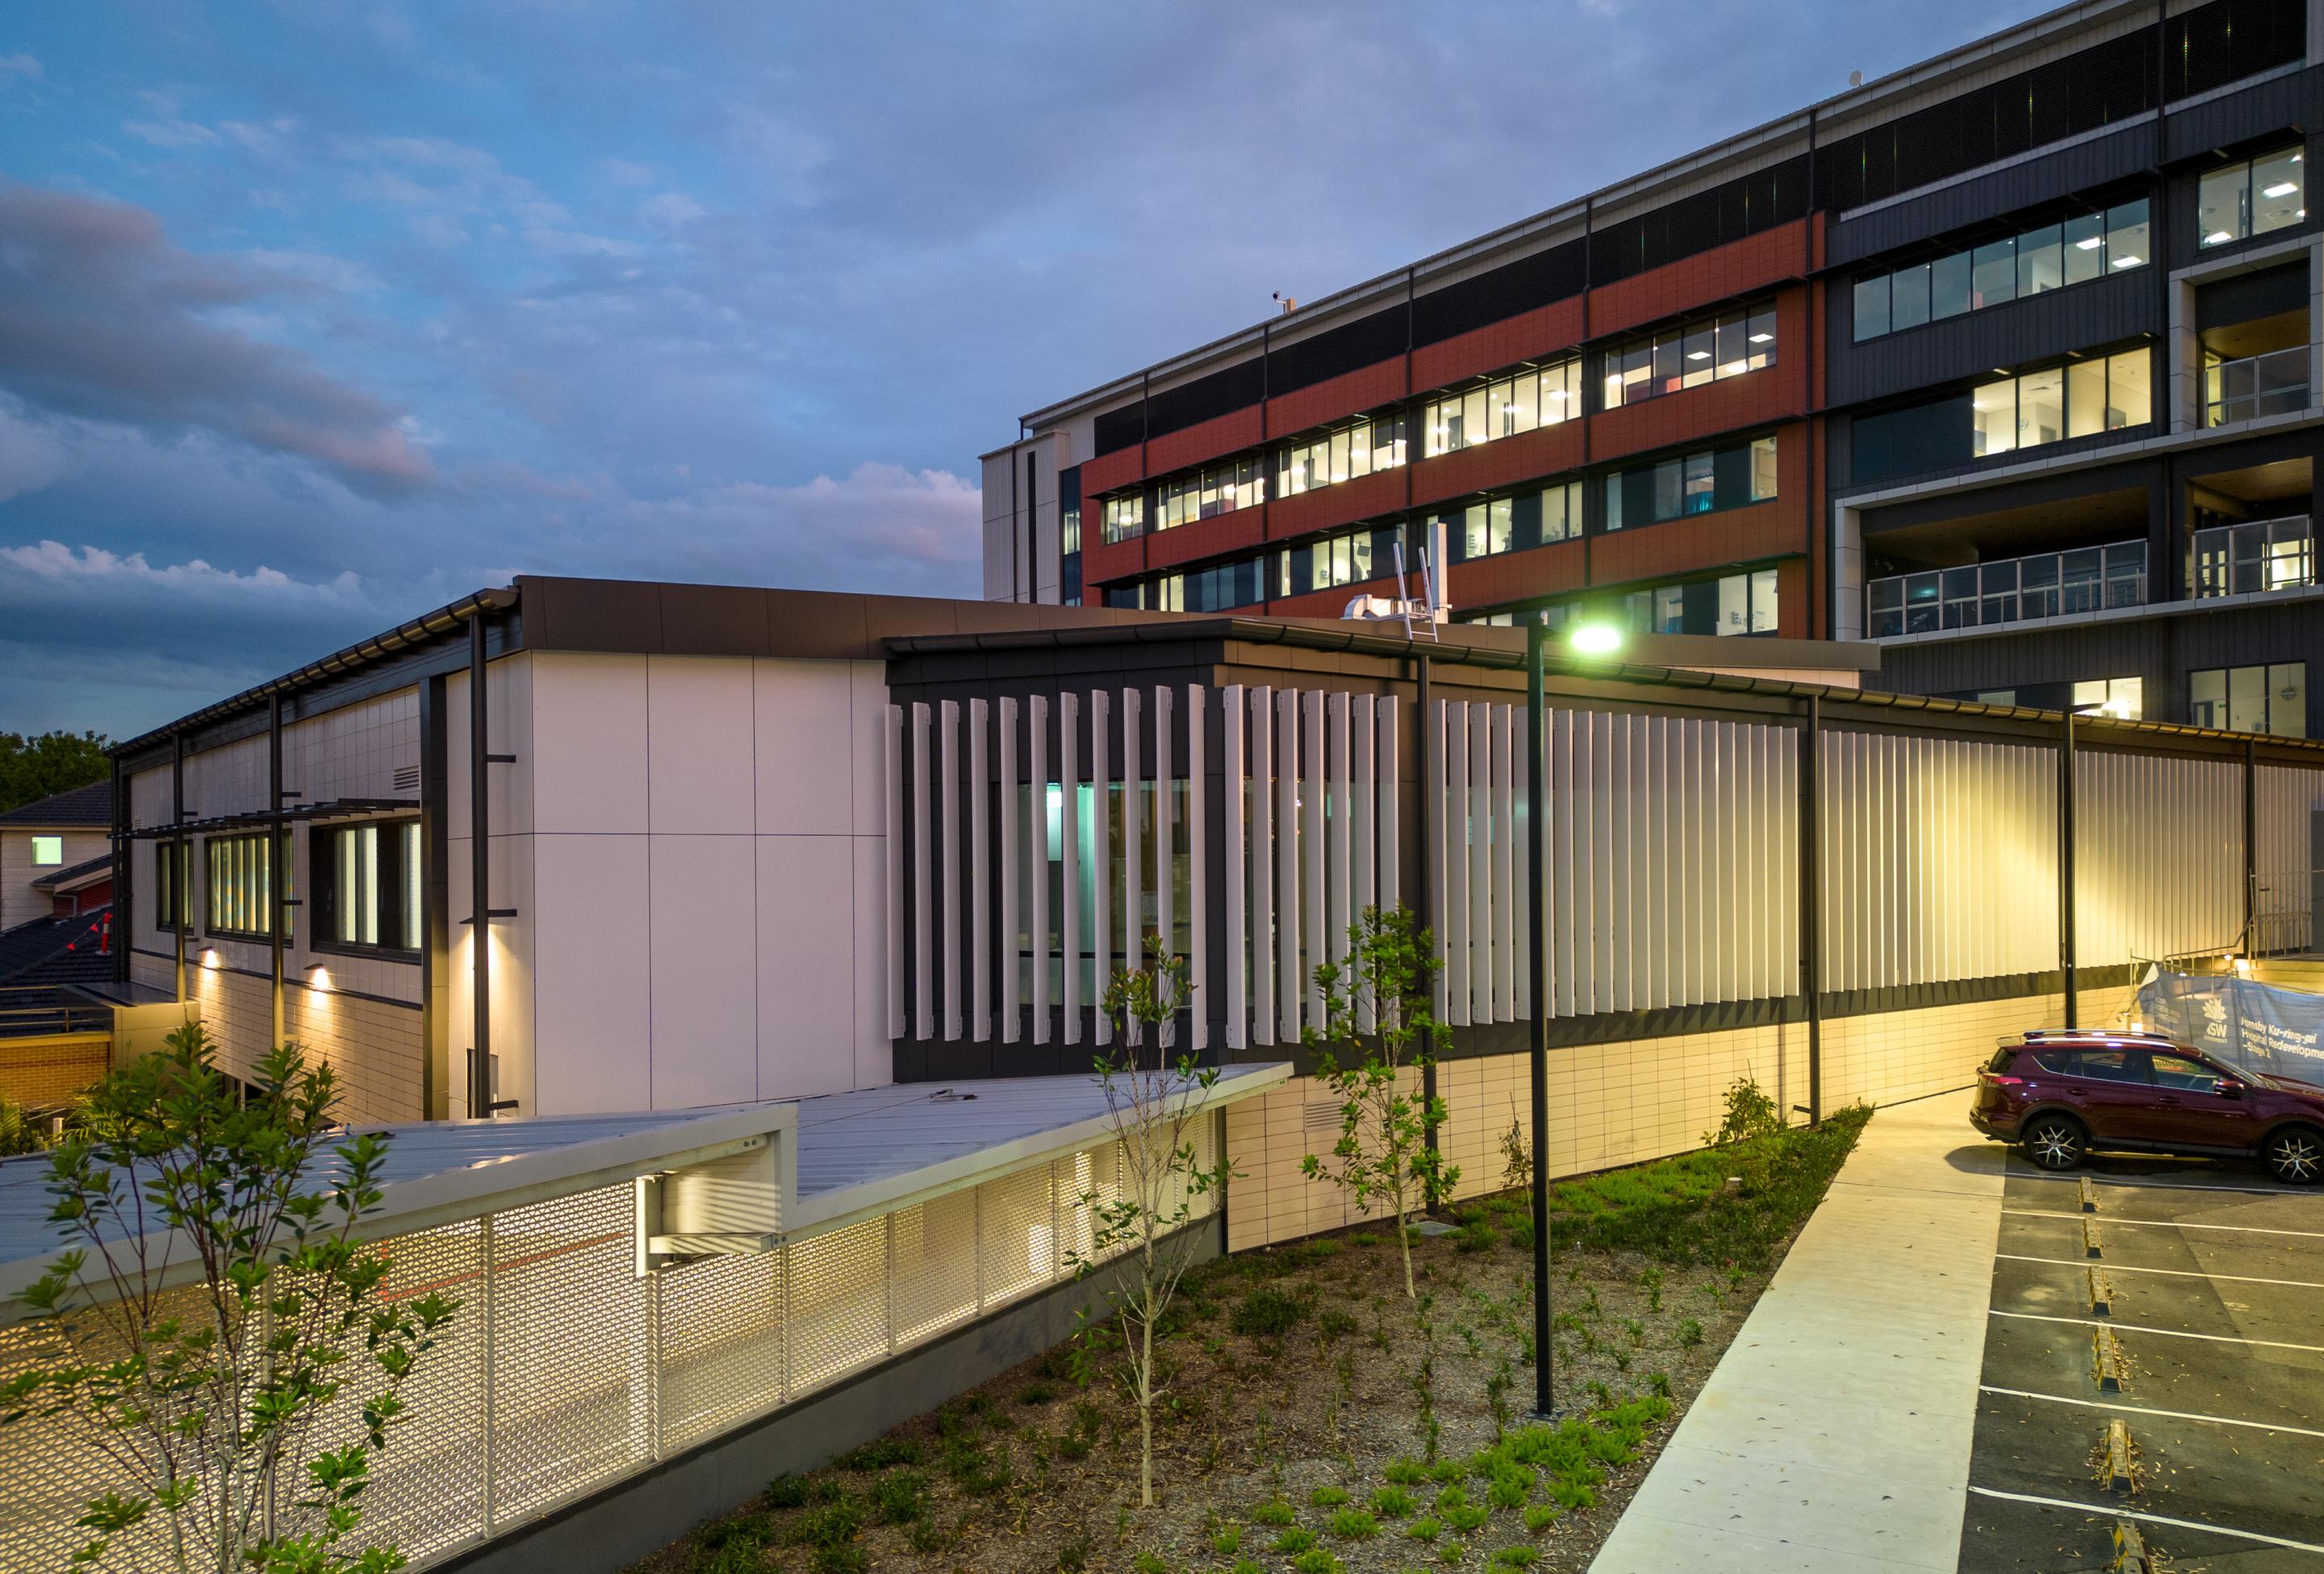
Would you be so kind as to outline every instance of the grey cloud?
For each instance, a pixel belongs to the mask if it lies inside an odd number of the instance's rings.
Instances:
[[[326,375],[297,354],[218,325],[210,315],[310,287],[279,272],[191,254],[172,244],[152,214],[133,206],[0,181],[0,384],[52,412],[158,428],[194,428],[317,463],[357,489],[378,494],[404,494],[435,480],[434,464],[401,428],[400,412],[367,393]]]

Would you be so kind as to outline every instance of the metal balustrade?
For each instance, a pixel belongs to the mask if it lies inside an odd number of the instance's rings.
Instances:
[[[2194,573],[2191,578],[2191,595],[2197,598],[2246,594],[2315,584],[2312,519],[2304,514],[2215,526],[2193,532]]]
[[[1890,576],[1867,585],[1867,625],[1875,638],[2030,621],[2107,608],[2144,605],[2148,600],[2147,545],[2140,540]]]
[[[2206,369],[2205,426],[2211,427],[2301,410],[2309,403],[2310,347],[2303,345],[2246,357],[2213,362]]]

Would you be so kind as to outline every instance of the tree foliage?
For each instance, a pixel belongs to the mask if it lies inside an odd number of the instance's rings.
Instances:
[[[1094,1061],[1108,1106],[1108,1125],[1120,1153],[1119,1192],[1093,1191],[1081,1199],[1093,1221],[1089,1248],[1075,1255],[1075,1271],[1084,1276],[1118,1259],[1120,1273],[1104,1298],[1122,1340],[1121,1379],[1139,1412],[1140,1426],[1140,1503],[1153,1506],[1154,1411],[1168,1391],[1156,1347],[1183,1278],[1196,1258],[1199,1233],[1188,1229],[1206,1198],[1223,1191],[1233,1172],[1226,1156],[1204,1163],[1195,1141],[1200,1123],[1212,1118],[1204,1105],[1221,1073],[1215,1067],[1197,1067],[1190,1056],[1173,1054],[1175,1018],[1191,995],[1185,963],[1155,942],[1146,968],[1119,970],[1109,986],[1101,1007],[1115,1022],[1119,1053],[1101,1053]]]
[[[0,731],[0,813],[109,777],[112,764],[105,752],[108,740],[98,733],[53,731],[35,736]]]
[[[1450,1034],[1433,1012],[1432,986],[1436,967],[1433,933],[1416,927],[1408,909],[1366,909],[1349,931],[1350,954],[1346,964],[1321,963],[1313,973],[1323,1004],[1323,1024],[1303,1031],[1303,1042],[1315,1059],[1315,1079],[1329,1087],[1341,1103],[1341,1136],[1329,1155],[1305,1154],[1302,1168],[1310,1178],[1328,1179],[1347,1191],[1360,1212],[1386,1211],[1397,1220],[1407,1298],[1416,1296],[1405,1222],[1414,1211],[1437,1206],[1449,1197],[1461,1171],[1445,1164],[1429,1135],[1448,1118],[1445,1101],[1422,1093],[1422,1078]]]
[[[387,1258],[357,1228],[379,1207],[387,1133],[346,1136],[333,1124],[334,1074],[283,1045],[258,1064],[247,1096],[215,1067],[215,1047],[199,1023],[188,1023],[160,1051],[111,1073],[86,1097],[90,1120],[70,1130],[50,1157],[51,1220],[68,1246],[23,1298],[59,1357],[0,1383],[0,1428],[36,1421],[71,1430],[111,1463],[110,1481],[87,1500],[77,1524],[89,1532],[76,1566],[130,1569],[377,1574],[402,1567],[402,1557],[358,1535],[372,1461],[404,1414],[401,1391],[458,1308],[438,1293],[389,1299]]]

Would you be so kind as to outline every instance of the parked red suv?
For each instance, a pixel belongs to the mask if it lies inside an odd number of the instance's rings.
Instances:
[[[1969,1120],[1987,1138],[2019,1143],[2032,1162],[2050,1170],[2071,1170],[2093,1148],[2262,1159],[2278,1179],[2294,1184],[2311,1184],[2324,1175],[2324,1088],[2294,1080],[2238,1073],[2159,1034],[2117,1034],[2036,1031],[2003,1042],[1980,1074]]]

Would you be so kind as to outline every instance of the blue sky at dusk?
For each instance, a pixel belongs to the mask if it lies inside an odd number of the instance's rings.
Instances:
[[[1273,290],[1312,299],[1617,179],[2043,9],[1609,0],[1509,5],[1197,3],[1150,5],[301,4],[15,5],[0,17],[0,729],[143,729],[480,586],[530,571],[976,595],[977,453],[1013,438],[1018,412],[1259,319]]]

